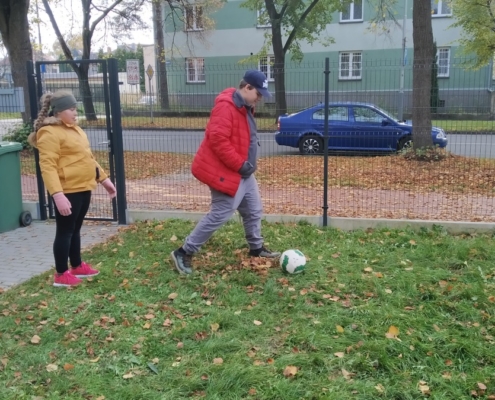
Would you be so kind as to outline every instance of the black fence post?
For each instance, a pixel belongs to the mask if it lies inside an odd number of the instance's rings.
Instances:
[[[27,61],[27,73],[30,108],[31,112],[31,126],[33,126],[38,114],[38,95],[37,95],[34,66],[32,61]],[[47,220],[47,211],[44,182],[43,181],[39,164],[39,151],[34,147],[34,152],[36,173],[38,193],[39,213],[40,220]]]
[[[330,72],[329,67],[329,59],[328,56],[325,60],[325,88],[324,121],[324,184],[323,209],[323,227],[328,225],[327,217],[328,219],[328,151],[329,129],[329,120],[328,122],[329,114],[329,76]]]
[[[115,180],[117,191],[117,198],[118,224],[127,224],[127,218],[126,190],[125,181],[125,170],[124,157],[123,140],[121,118],[121,110],[118,73],[117,59],[111,58],[108,61],[109,85],[109,92],[112,124],[111,135],[111,147],[115,161]]]

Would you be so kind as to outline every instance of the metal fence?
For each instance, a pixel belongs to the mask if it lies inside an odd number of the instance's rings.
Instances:
[[[434,106],[433,124],[445,130],[449,142],[442,160],[410,161],[402,153],[377,151],[376,132],[362,131],[367,137],[369,150],[350,151],[359,139],[335,128],[329,135],[348,140],[348,150],[329,153],[328,215],[344,217],[425,219],[432,220],[495,221],[495,138],[492,117],[492,75],[488,68],[476,71],[462,69],[462,60],[451,60],[447,76],[438,78],[438,101]],[[121,85],[122,118],[127,200],[128,209],[207,211],[210,203],[209,189],[190,174],[191,161],[202,139],[208,116],[218,92],[227,87],[237,86],[245,70],[255,65],[209,65],[205,63],[204,82],[189,82],[188,72],[183,66],[167,64],[168,108],[163,108],[161,102],[162,93],[142,93]],[[257,179],[261,190],[265,214],[321,215],[323,211],[323,155],[301,155],[298,148],[277,145],[274,138],[277,127],[274,102],[260,103],[256,113],[259,141]],[[403,95],[400,86],[401,61],[379,60],[353,67],[361,69],[359,79],[343,79],[338,63],[330,63],[330,101],[362,102],[373,103],[396,116],[403,99],[405,118],[410,118],[412,111],[412,65],[405,65]],[[293,112],[324,101],[324,61],[285,66],[287,110]],[[106,145],[105,116],[99,116],[96,122],[79,121],[90,138],[97,159],[106,162]],[[32,153],[27,149],[24,154],[22,183],[25,200],[37,200],[36,183]],[[61,76],[60,87],[68,87]],[[270,90],[274,90],[273,82],[269,82]]]

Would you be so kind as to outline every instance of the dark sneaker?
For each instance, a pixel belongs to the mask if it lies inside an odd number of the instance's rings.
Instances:
[[[192,256],[182,252],[177,249],[171,253],[171,258],[174,263],[177,270],[180,274],[190,274],[193,272],[192,267],[191,260],[192,262]]]
[[[254,257],[276,258],[278,257],[282,254],[278,252],[273,252],[267,249],[266,247],[262,246],[261,248],[257,249],[253,249],[249,251],[249,255],[253,257]]]

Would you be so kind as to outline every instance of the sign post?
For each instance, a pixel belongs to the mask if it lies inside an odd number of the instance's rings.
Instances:
[[[127,83],[127,84],[134,85],[139,85],[140,81],[140,73],[139,60],[135,59],[128,59],[126,61]]]
[[[150,96],[149,95],[150,101],[150,111],[151,123],[153,123],[153,95],[152,84],[152,80],[154,73],[154,71],[151,65],[152,64],[149,64],[146,70],[146,74],[147,74],[149,80]]]
[[[140,87],[139,88],[140,80],[140,71],[139,60],[135,59],[128,59],[127,61],[126,59],[126,64],[127,84],[130,85],[135,86],[137,99],[139,99]]]

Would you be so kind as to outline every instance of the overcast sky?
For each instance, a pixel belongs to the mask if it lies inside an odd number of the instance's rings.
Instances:
[[[151,10],[149,5],[143,9],[143,20],[150,23],[150,28],[144,31],[136,31],[132,32],[131,37],[123,39],[118,43],[112,38],[110,34],[105,34],[102,29],[98,30],[93,36],[92,51],[97,52],[100,48],[107,49],[107,47],[114,49],[120,44],[124,43],[149,44],[153,44],[153,31],[151,25]],[[72,16],[80,16],[82,12],[80,0],[62,0],[58,6],[52,8],[56,20],[63,35],[70,32],[80,34],[81,30],[80,22],[82,18],[72,18]],[[32,36],[37,45],[39,42],[39,32],[41,37],[41,42],[44,52],[51,52],[54,43],[57,39],[48,17],[44,10],[41,0],[38,0],[39,8],[38,8],[40,20],[39,29],[37,24],[32,25]],[[104,28],[104,23],[100,22],[98,27]],[[34,7],[37,2],[33,2]],[[96,18],[96,14],[92,19]]]

